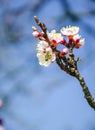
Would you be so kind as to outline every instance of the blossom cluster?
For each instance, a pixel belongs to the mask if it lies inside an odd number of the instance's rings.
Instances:
[[[79,27],[75,26],[69,26],[61,28],[60,33],[57,33],[56,30],[53,30],[50,32],[47,31],[47,35],[49,40],[54,47],[55,47],[56,49],[59,44],[63,45],[63,48],[60,52],[60,57],[62,57],[69,53],[69,47],[71,43],[74,49],[75,48],[79,48],[83,46],[84,44],[84,38],[80,38],[82,37],[78,34],[79,32]],[[43,66],[49,66],[50,64],[56,60],[56,56],[55,51],[54,53],[50,45],[47,40],[44,36],[44,32],[42,32],[38,30],[34,27],[34,32],[32,33],[34,37],[38,38],[39,40],[39,41],[37,45],[37,56],[39,60],[39,64]]]

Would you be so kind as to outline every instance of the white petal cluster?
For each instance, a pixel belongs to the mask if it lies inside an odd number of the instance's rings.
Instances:
[[[69,40],[73,40],[71,41],[75,44],[75,48],[79,48],[84,45],[85,39],[84,38],[80,38],[82,37],[78,34],[79,32],[79,27],[77,26],[66,26],[68,27],[64,27],[60,30],[63,35],[68,37]]]
[[[63,35],[62,37],[61,33],[56,33],[56,30],[52,30],[49,34],[48,32],[48,36],[50,40],[50,41],[54,40],[58,43],[62,41],[63,39]]]
[[[37,45],[37,56],[39,60],[39,64],[43,66],[48,66],[54,61],[55,61],[56,58],[55,53],[54,54],[51,48],[46,41],[40,41]]]
[[[64,26],[61,30],[61,33],[66,36],[71,36],[76,35],[79,31],[79,27],[75,26],[68,26],[65,28]]]

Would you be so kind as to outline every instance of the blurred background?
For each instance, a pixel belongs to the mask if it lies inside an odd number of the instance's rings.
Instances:
[[[76,57],[80,56],[82,60],[79,64],[79,69],[80,73],[84,76],[86,82],[93,96],[95,97],[95,34],[95,0],[39,0],[0,0],[0,130],[56,130],[95,130],[95,112],[87,103],[85,99],[81,88],[77,80],[74,78],[61,71],[59,67],[54,63],[49,67],[41,67],[38,62],[36,55],[36,45],[38,41],[31,35],[32,33],[31,27],[36,25],[33,16],[37,15],[39,19],[45,23],[49,31],[53,29],[59,31],[62,26],[71,25],[75,25],[80,27],[80,34],[86,39],[85,46],[84,46],[78,50],[77,48],[75,51]]]

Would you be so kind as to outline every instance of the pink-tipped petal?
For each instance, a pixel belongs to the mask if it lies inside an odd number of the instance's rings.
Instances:
[[[60,56],[64,56],[64,55],[68,54],[68,50],[69,49],[65,48],[60,52]]]

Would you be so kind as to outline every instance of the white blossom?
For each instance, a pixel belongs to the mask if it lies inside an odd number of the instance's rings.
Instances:
[[[52,30],[49,34],[49,32],[47,33],[50,41],[57,44],[63,41],[64,39],[61,33],[56,33],[56,30]]]
[[[75,26],[66,26],[68,27],[64,27],[61,29],[61,33],[66,36],[72,36],[78,34],[79,30],[79,27]]]
[[[53,52],[51,48],[46,41],[40,41],[37,45],[37,55],[39,62],[40,65],[45,66],[49,66],[54,60],[55,62],[56,57],[54,52]]]

